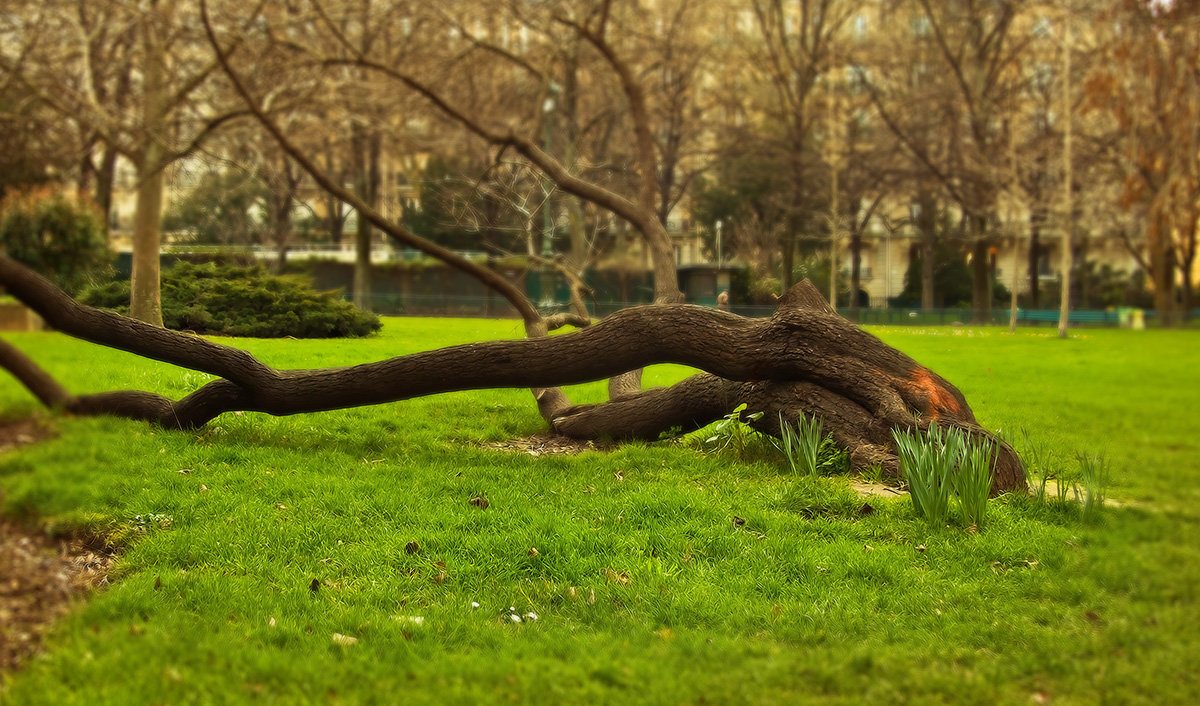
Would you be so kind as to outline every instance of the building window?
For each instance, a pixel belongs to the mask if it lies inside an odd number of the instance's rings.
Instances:
[[[859,14],[855,17],[853,23],[853,35],[855,39],[861,40],[866,37],[868,28],[868,19],[866,15]]]
[[[913,34],[918,37],[927,37],[930,33],[932,25],[930,19],[924,15],[919,15],[912,18],[911,23],[911,29]]]

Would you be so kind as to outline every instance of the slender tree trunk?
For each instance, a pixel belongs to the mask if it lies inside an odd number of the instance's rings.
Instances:
[[[154,27],[147,25],[142,28],[145,57],[143,65],[144,77],[143,121],[144,143],[138,161],[138,183],[133,234],[133,260],[132,264],[130,317],[155,326],[163,326],[160,293],[160,270],[161,226],[165,175],[164,171],[166,156],[162,133],[165,111],[164,106],[167,101],[165,79],[165,52],[161,37],[156,36]]]
[[[1030,239],[1028,251],[1028,261],[1030,309],[1038,309],[1040,302],[1040,287],[1039,283],[1040,263],[1040,238],[1042,217],[1036,207],[1030,214]]]
[[[282,274],[286,270],[287,256],[287,251],[291,233],[291,212],[292,198],[290,194],[272,194],[272,208],[271,229],[272,239],[276,248],[276,262],[275,269],[278,274]]]
[[[1150,273],[1151,284],[1153,288],[1156,313],[1160,324],[1165,327],[1173,327],[1177,322],[1176,314],[1174,273],[1176,268],[1174,256],[1174,250],[1169,241],[1169,223],[1162,214],[1155,216],[1155,221],[1147,224]]]
[[[143,167],[137,190],[133,234],[130,317],[155,326],[163,326],[160,287],[161,215],[163,206],[164,174],[162,168],[156,165],[149,174]],[[146,150],[146,160],[157,162],[161,150],[152,146]]]
[[[1072,270],[1073,266],[1074,205],[1073,192],[1073,154],[1072,150],[1073,130],[1071,71],[1072,48],[1070,34],[1072,28],[1069,23],[1064,29],[1067,33],[1063,59],[1063,77],[1064,87],[1063,94],[1064,126],[1063,149],[1063,191],[1062,256],[1062,273],[1058,330],[1058,336],[1065,339],[1068,335]]]
[[[653,216],[640,229],[648,246],[654,278],[655,296],[655,304],[681,303],[685,300],[679,287],[678,276],[672,243],[664,225]]]
[[[850,321],[855,322],[859,320],[860,307],[858,294],[861,284],[861,266],[862,234],[856,219],[851,227],[849,247],[851,260],[850,277],[850,297],[848,317]]]
[[[935,269],[935,249],[936,237],[934,203],[932,198],[927,194],[921,194],[918,201],[919,213],[916,220],[921,236],[920,244],[921,262],[921,308],[928,311],[935,307],[934,275]]]
[[[373,208],[377,207],[380,178],[379,164],[381,144],[378,133],[367,134],[363,127],[355,125],[353,139],[356,164],[356,193],[365,202]],[[371,254],[373,227],[363,214],[359,214],[356,222],[355,243],[355,261],[353,287],[353,300],[356,306],[365,311],[372,311]]]
[[[972,244],[972,293],[974,314],[973,319],[975,323],[982,324],[990,321],[992,295],[991,276],[989,261],[989,247],[987,241],[977,237]]]
[[[96,172],[96,181],[92,192],[95,204],[103,216],[105,232],[109,232],[112,220],[112,201],[115,179],[117,151],[110,146],[104,145],[104,152]]]

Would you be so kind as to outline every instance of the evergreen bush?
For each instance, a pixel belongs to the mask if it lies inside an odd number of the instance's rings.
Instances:
[[[41,188],[35,191],[9,194],[0,205],[0,245],[6,254],[36,271],[70,294],[74,294],[110,276],[113,256],[108,246],[103,217],[94,207],[59,191]]]
[[[360,310],[334,293],[317,291],[306,278],[294,275],[280,276],[270,274],[260,265],[246,266],[191,263],[180,261],[162,274],[162,306],[164,323],[167,328],[205,334],[268,338],[286,337],[309,338],[358,337],[377,332],[381,326],[378,315]],[[130,294],[129,281],[122,281],[89,290],[79,300],[86,304],[127,313]]]

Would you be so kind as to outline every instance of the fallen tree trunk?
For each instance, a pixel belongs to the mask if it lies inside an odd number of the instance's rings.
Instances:
[[[785,295],[773,317],[748,319],[713,309],[688,305],[654,305],[625,309],[587,328],[560,336],[459,345],[351,367],[316,370],[275,370],[248,353],[195,336],[158,328],[109,312],[80,305],[44,279],[5,256],[0,256],[0,283],[56,329],[79,338],[221,377],[177,401],[144,390],[72,395],[10,344],[0,345],[0,363],[47,405],[80,415],[109,414],[150,421],[171,428],[196,428],[227,411],[254,411],[285,415],[375,404],[452,391],[504,387],[547,388],[608,378],[655,363],[681,363],[707,371],[675,385],[621,396],[603,404],[566,408],[550,421],[557,432],[581,438],[656,438],[671,427],[697,428],[726,415],[743,402],[752,410],[766,412],[758,423],[766,433],[778,433],[779,418],[795,420],[800,413],[820,415],[838,442],[849,449],[856,469],[878,464],[895,474],[895,459],[890,435],[893,428],[920,429],[933,422],[964,427],[981,436],[992,436],[978,426],[964,396],[949,382],[829,310],[810,283],[800,283]],[[1025,481],[1019,458],[1003,444],[993,490],[1023,489]]]

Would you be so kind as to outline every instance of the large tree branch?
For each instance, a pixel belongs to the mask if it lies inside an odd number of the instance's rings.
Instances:
[[[223,377],[176,401],[145,391],[122,391],[73,396],[11,345],[0,343],[0,361],[46,405],[77,414],[113,414],[175,428],[198,428],[223,412],[242,410],[286,415],[384,403],[445,392],[489,388],[542,388],[597,380],[656,363],[681,363],[711,373],[663,390],[653,390],[592,407],[563,407],[551,423],[561,432],[578,436],[651,437],[671,426],[695,427],[728,413],[731,398],[794,420],[800,411],[830,419],[836,437],[858,455],[858,464],[890,463],[886,452],[890,428],[920,428],[935,420],[983,433],[961,393],[950,383],[830,311],[807,280],[785,294],[774,317],[754,321],[709,308],[685,305],[646,306],[623,310],[586,329],[560,336],[467,344],[343,368],[316,370],[274,370],[245,352],[196,337],[151,326],[73,302],[44,279],[0,255],[0,284],[66,334]],[[1009,482],[1023,481],[1018,460],[1011,460]]]
[[[248,409],[276,414],[289,414],[387,402],[443,392],[494,387],[544,387],[593,381],[656,363],[683,363],[732,380],[798,380],[815,382],[861,404],[875,414],[891,419],[911,408],[926,416],[972,419],[969,408],[958,390],[908,357],[832,313],[796,305],[794,290],[784,297],[776,314],[769,319],[752,320],[704,307],[688,305],[655,305],[625,309],[586,329],[562,336],[463,345],[345,368],[307,371],[278,371],[263,364],[248,353],[187,334],[162,329],[76,303],[44,279],[4,256],[0,256],[0,283],[55,328],[77,337],[225,378],[250,395],[237,398]],[[430,370],[454,371],[449,375],[429,375]]]

